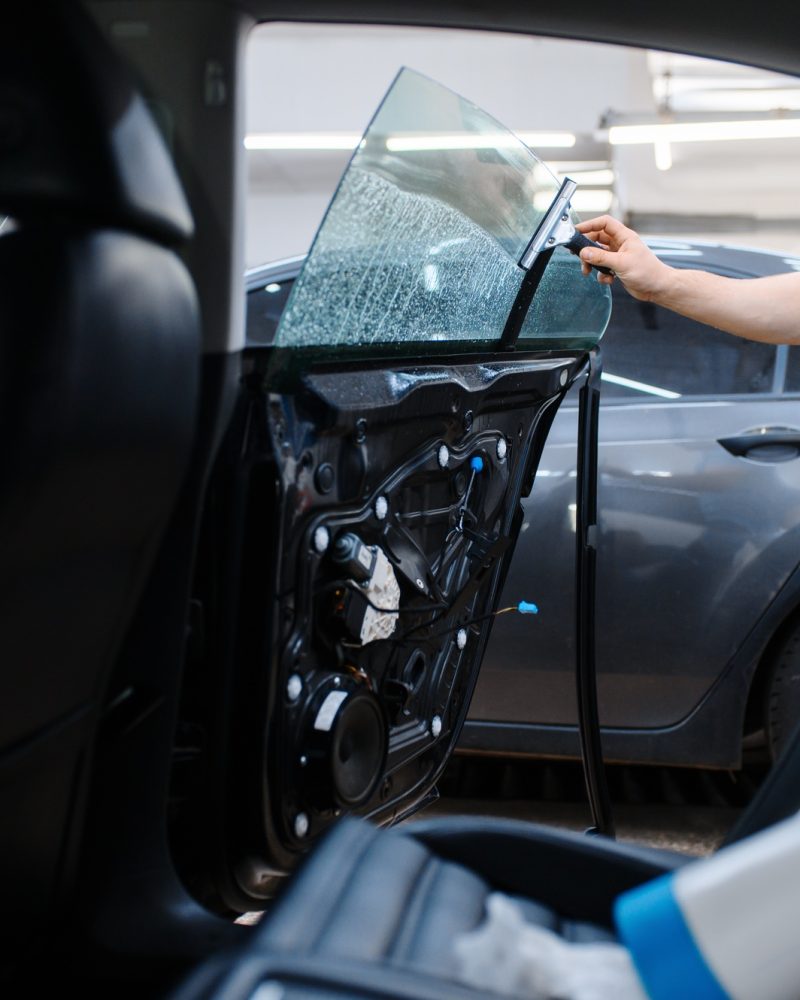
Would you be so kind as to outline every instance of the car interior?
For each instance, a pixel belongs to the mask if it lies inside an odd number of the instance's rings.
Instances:
[[[797,72],[800,11],[780,10],[768,23],[754,10],[719,17],[722,4],[662,8],[490,4],[195,2],[100,0],[16,8],[3,15],[0,212],[13,221],[0,232],[4,400],[2,706],[0,741],[5,979],[25,986],[102,983],[119,994],[189,998],[475,997],[452,979],[451,939],[481,922],[487,893],[498,888],[520,901],[528,920],[574,941],[614,940],[612,905],[617,894],[685,863],[683,856],[615,843],[605,801],[592,671],[594,520],[592,433],[600,368],[588,344],[462,348],[312,353],[300,342],[278,347],[258,365],[244,355],[242,51],[254,23],[286,19],[450,24],[673,48]],[[580,441],[585,489],[578,533],[580,692],[588,791],[599,831],[583,836],[510,821],[455,818],[387,830],[429,800],[463,725],[513,542],[549,425],[565,393],[580,379],[587,380]],[[746,837],[800,807],[800,738],[795,738],[730,837]],[[399,654],[383,659],[369,646],[393,631],[402,619]],[[256,928],[234,923],[237,913],[267,910]]]

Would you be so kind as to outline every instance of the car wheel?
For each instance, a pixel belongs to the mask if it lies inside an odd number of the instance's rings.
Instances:
[[[788,635],[779,650],[772,667],[767,691],[766,712],[766,728],[768,745],[773,761],[779,757],[800,718],[800,625],[797,625]]]

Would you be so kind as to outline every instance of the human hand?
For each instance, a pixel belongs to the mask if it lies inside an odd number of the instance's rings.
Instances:
[[[652,301],[662,296],[668,287],[674,272],[672,268],[662,262],[643,242],[636,232],[628,228],[611,216],[607,215],[579,223],[576,228],[590,239],[602,245],[605,249],[586,247],[580,253],[583,272],[587,276],[591,271],[590,265],[600,265],[612,269],[630,294],[636,299]],[[609,285],[613,280],[612,276],[598,273],[598,281]]]

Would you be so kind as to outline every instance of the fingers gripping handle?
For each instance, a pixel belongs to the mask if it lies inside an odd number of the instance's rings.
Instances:
[[[566,245],[567,249],[575,255],[579,255],[581,250],[587,247],[594,247],[599,249],[603,249],[600,245],[579,232],[577,230]],[[591,266],[596,270],[602,273],[613,277],[615,273],[612,269],[601,265],[592,264]]]

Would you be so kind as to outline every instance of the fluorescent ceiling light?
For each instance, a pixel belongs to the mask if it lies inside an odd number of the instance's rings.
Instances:
[[[613,191],[606,189],[579,189],[572,195],[571,202],[572,209],[577,212],[596,213],[604,213],[611,209],[613,198]],[[555,193],[551,190],[537,192],[534,196],[534,207],[537,211],[546,212],[553,200]]]
[[[532,132],[524,131],[516,134],[527,145],[533,149],[542,147],[551,148],[571,148],[575,146],[576,142],[576,135],[570,132]]]
[[[312,151],[327,151],[332,150],[353,151],[361,139],[361,135],[354,133],[259,133],[246,135],[244,142],[245,148],[249,150]]]
[[[614,172],[610,167],[593,168],[581,168],[579,163],[576,167],[565,160],[557,164],[548,162],[536,166],[534,173],[534,179],[541,185],[552,184],[552,174],[567,175],[575,180],[582,186],[598,186],[607,187],[613,185],[615,178]]]
[[[581,172],[611,169],[610,161],[597,159],[593,160],[580,160],[568,159],[558,160],[548,159],[543,163],[553,174],[567,174],[571,176],[576,172]]]
[[[800,88],[725,88],[717,89],[701,88],[676,90],[674,84],[672,90],[657,87],[654,81],[654,93],[658,103],[668,102],[670,109],[677,112],[728,112],[732,113],[767,112],[779,110],[796,111],[800,110]]]
[[[388,150],[396,152],[485,149],[498,148],[517,148],[520,140],[529,147],[540,148],[572,148],[576,142],[576,135],[566,132],[522,132],[516,137],[508,133],[477,135],[464,133],[408,135],[390,136],[386,143]],[[255,151],[353,151],[362,139],[361,134],[329,132],[325,133],[253,133],[246,136],[244,141],[245,149]]]
[[[391,136],[386,141],[387,149],[393,152],[509,148],[517,148],[519,139],[528,147],[571,148],[576,144],[576,137],[573,133],[563,132],[519,132],[516,136],[506,133],[476,135],[467,133],[434,134]]]
[[[580,185],[587,186],[609,186],[613,184],[615,179],[615,175],[613,170],[609,168],[608,169],[586,170],[566,170],[567,174],[577,180]]]
[[[643,125],[612,126],[609,130],[609,142],[613,145],[621,145],[739,140],[754,140],[788,138],[800,138],[800,118],[756,120],[658,123]]]
[[[669,141],[659,140],[654,143],[654,150],[655,164],[658,170],[665,171],[670,170],[673,164],[671,146]]]

